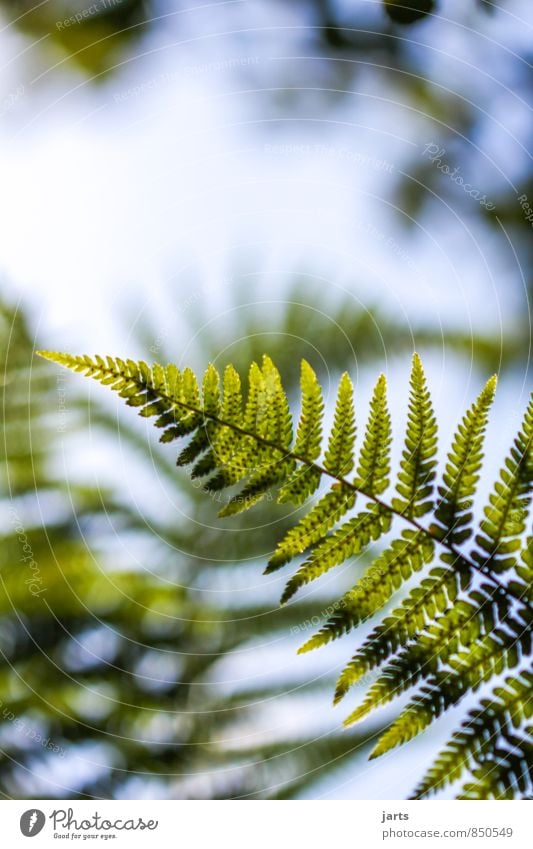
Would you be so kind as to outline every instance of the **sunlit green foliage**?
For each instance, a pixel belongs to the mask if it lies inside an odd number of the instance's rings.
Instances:
[[[322,452],[318,452],[323,410],[320,392],[307,364],[301,369],[302,411],[295,444],[292,438],[292,417],[279,374],[269,357],[249,368],[248,393],[242,394],[239,377],[230,365],[225,371],[221,401],[212,365],[207,371],[202,395],[191,371],[125,360],[43,352],[44,357],[108,385],[144,416],[155,416],[165,442],[191,433],[193,442],[209,427],[209,441],[201,441],[193,453],[210,456],[204,488],[209,492],[230,488],[230,496],[220,515],[246,510],[279,487],[287,502],[287,480],[310,470],[327,490],[280,542],[268,567],[271,572],[307,551],[306,558],[287,583],[281,602],[286,603],[300,588],[367,549],[398,521],[406,526],[349,594],[343,597],[331,620],[303,647],[304,651],[330,641],[381,610],[403,583],[432,563],[437,552],[441,559],[412,588],[398,608],[373,631],[342,673],[336,692],[337,702],[368,671],[382,667],[359,707],[345,721],[349,725],[418,684],[420,688],[378,742],[373,757],[415,737],[445,711],[497,675],[519,666],[531,653],[531,607],[528,596],[532,546],[524,540],[533,482],[533,397],[476,532],[471,508],[481,470],[484,433],[497,381],[492,377],[459,425],[448,454],[441,482],[434,493],[437,427],[420,359],[415,354],[411,376],[411,395],[404,450],[393,500],[385,496],[390,484],[390,423],[383,375],[376,384],[357,464],[355,457],[355,417],[352,385],[346,373],[341,379],[331,428]],[[527,765],[527,730],[519,720],[526,717],[527,677],[507,679],[507,690],[496,687],[492,694],[518,719],[512,737],[512,757]],[[484,739],[452,750],[465,752],[462,765],[454,761],[452,773],[458,777],[467,767],[474,776],[481,757],[494,757],[499,740],[485,734],[493,719],[493,703],[484,701],[472,726]],[[529,792],[531,776],[518,775],[514,765],[505,782],[499,769],[492,785],[486,772],[482,773],[486,795],[497,797],[503,781],[506,796],[519,797]],[[422,784],[424,794],[441,786],[437,768]],[[366,508],[344,521],[344,517],[361,497],[367,500]],[[475,533],[475,548],[469,553],[459,546]],[[463,743],[468,721],[454,739]],[[502,584],[501,573],[512,573],[512,580]],[[294,502],[301,504],[301,491],[295,490]],[[313,458],[306,452],[311,441]]]

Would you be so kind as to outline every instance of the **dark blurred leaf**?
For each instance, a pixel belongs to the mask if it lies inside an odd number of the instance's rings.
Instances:
[[[7,16],[8,26],[16,27],[36,39],[41,39],[40,50],[58,53],[60,57],[79,67],[91,76],[97,77],[113,68],[125,50],[144,33],[149,7],[143,0],[96,0],[92,2],[48,2],[36,4],[30,0],[2,0],[1,4]]]
[[[393,21],[404,24],[410,24],[424,17],[429,13],[433,13],[436,9],[436,0],[384,0],[385,8],[389,16]]]

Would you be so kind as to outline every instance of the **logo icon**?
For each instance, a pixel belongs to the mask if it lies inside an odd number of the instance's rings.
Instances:
[[[20,828],[23,835],[27,837],[33,837],[40,833],[45,824],[46,818],[44,813],[38,809],[30,809],[23,813],[20,819]]]

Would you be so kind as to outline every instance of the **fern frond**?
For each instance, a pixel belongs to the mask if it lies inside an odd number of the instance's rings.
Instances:
[[[423,579],[419,586],[415,587],[396,609],[378,625],[359,649],[343,671],[337,683],[334,700],[336,705],[360,679],[390,658],[403,645],[423,631],[428,620],[433,620],[437,614],[443,612],[456,601],[460,591],[469,588],[471,577],[471,571],[458,569],[454,571],[440,567],[435,567],[430,572],[428,577]]]
[[[472,556],[476,563],[483,569],[501,574],[516,565],[514,553],[521,549],[521,537],[525,530],[530,505],[533,480],[533,395],[521,427],[490,496],[488,505],[484,509],[484,519],[480,524],[480,532],[476,537],[476,542],[479,548],[473,551]]]
[[[205,371],[201,391],[191,370],[121,359],[44,353],[45,357],[108,385],[144,417],[153,417],[165,443],[188,436],[188,442],[178,455],[178,465],[190,467],[191,478],[204,477],[206,491],[231,490],[220,516],[241,513],[277,489],[278,501],[302,505],[321,487],[322,493],[277,545],[265,572],[269,573],[306,554],[286,584],[281,603],[287,602],[301,587],[363,553],[398,521],[405,525],[333,608],[334,613],[300,651],[308,651],[343,635],[381,610],[407,581],[416,581],[401,601],[371,632],[339,677],[335,702],[369,671],[380,670],[362,703],[346,720],[350,724],[414,687],[414,697],[382,736],[371,757],[375,757],[416,736],[446,711],[496,676],[516,668],[531,653],[533,538],[524,539],[533,482],[533,398],[526,413],[521,428],[489,499],[478,530],[474,528],[473,503],[482,466],[484,437],[497,380],[492,377],[461,421],[452,441],[435,502],[433,490],[436,474],[437,425],[421,361],[414,355],[405,443],[391,498],[391,420],[387,404],[385,376],[381,375],[373,391],[368,420],[353,479],[347,479],[355,465],[355,422],[353,386],[347,373],[340,378],[332,426],[323,446],[323,398],[316,376],[307,362],[301,365],[301,411],[294,439],[291,412],[278,370],[268,356],[250,366],[246,393],[233,366],[227,366],[222,381],[212,365]],[[471,718],[472,733],[461,730],[450,751],[435,766],[434,785],[440,787],[446,758],[451,762],[449,774],[456,775],[463,754],[476,783],[465,786],[465,793],[520,793],[527,783],[525,773],[518,774],[523,758],[522,738],[497,719],[498,734],[487,734],[496,727],[494,713],[511,716],[510,693],[517,695],[521,721],[526,717],[521,686],[531,687],[531,678],[517,672],[502,691],[494,689],[495,708],[484,705]],[[491,764],[505,742],[506,772],[498,768],[496,782],[476,759],[481,749]],[[366,500],[365,508],[353,515],[358,495]],[[469,552],[464,544],[474,534],[476,546]]]
[[[493,599],[489,588],[485,587],[485,592],[473,591],[467,599],[460,599],[449,607],[419,634],[416,641],[405,646],[383,670],[368,692],[363,702],[345,721],[346,726],[358,721],[375,708],[390,701],[412,687],[419,681],[430,676],[457,651],[468,647],[482,636],[490,635],[497,624],[504,621],[509,611],[509,607],[506,598]],[[381,739],[376,754],[386,751],[389,745],[397,745],[396,724],[401,722],[402,715]]]
[[[345,633],[379,610],[411,575],[432,559],[434,545],[423,530],[419,534],[409,537],[410,545],[406,547],[405,538],[394,542],[350,593],[345,595],[331,619],[305,646],[305,650],[317,647]],[[457,525],[463,526],[473,518],[465,511],[470,504],[466,499],[473,497],[481,464],[483,439],[489,408],[494,395],[496,380],[492,378],[481,393],[477,401],[465,416],[454,438],[439,493],[440,500],[434,515],[442,525],[432,525],[433,535],[440,540],[445,539],[452,545],[457,544],[469,531],[456,531]],[[433,483],[436,473],[437,426],[420,358],[414,354],[411,376],[411,389],[406,439],[398,476],[397,491],[401,497],[392,499],[393,510],[412,519],[424,514],[432,508]],[[447,550],[440,555],[447,567],[461,573],[469,568],[457,552]],[[349,668],[339,682],[335,700],[341,699],[358,663]],[[431,606],[431,597],[427,597],[426,610]],[[362,616],[358,609],[358,601],[362,608]]]
[[[321,452],[322,432],[322,424],[324,409],[321,389],[315,373],[309,364],[303,359],[301,366],[301,378],[300,383],[302,395],[302,406],[293,453],[306,460],[312,462],[318,458]],[[321,476],[320,470],[313,466],[302,466],[291,475],[286,483],[280,490],[278,498],[279,503],[291,502],[301,506],[316,490],[320,484]]]
[[[294,461],[286,456],[285,450],[290,445],[292,437],[292,421],[288,404],[279,373],[269,357],[264,356],[261,370],[256,364],[252,364],[249,373],[249,391],[244,414],[240,423],[242,431],[237,438],[233,437],[234,451],[228,456],[227,450],[228,433],[222,433],[223,454],[220,453],[220,442],[215,433],[214,440],[215,456],[226,461],[214,479],[207,482],[206,487],[209,491],[219,490],[247,478],[247,482],[242,491],[232,496],[220,512],[220,516],[234,515],[250,508],[264,497],[276,483],[285,479],[287,473],[293,469]],[[237,383],[232,372],[231,381]],[[232,443],[232,430],[228,440]]]
[[[358,554],[391,528],[391,511],[371,503],[368,510],[361,513],[342,526],[316,548],[308,561],[304,563],[289,581],[282,596],[281,603],[286,603],[300,587],[320,576],[333,567]],[[355,486],[370,496],[378,495],[387,487],[390,468],[390,417],[388,413],[386,399],[386,381],[383,375],[378,380],[371,402],[370,413],[358,467]],[[327,470],[345,474],[349,472],[353,464],[352,455],[355,432],[353,409],[353,391],[348,376],[343,375],[339,389],[334,426],[324,464]],[[349,461],[343,466],[335,459],[339,454],[341,445]]]
[[[328,622],[300,649],[301,653],[321,646],[341,636],[371,617],[384,606],[405,581],[433,560],[434,552],[434,543],[425,533],[411,530],[404,530],[400,539],[396,540],[372,563],[358,583],[341,598]]]
[[[339,484],[333,486],[294,527],[290,529],[278,545],[265,570],[265,575],[275,571],[291,561],[295,557],[324,538],[329,530],[355,505],[356,495],[354,491],[348,487]]]
[[[533,603],[533,536],[527,539],[526,544],[520,556],[520,562],[517,562],[515,570],[517,579],[509,581],[509,587],[512,591],[515,597],[527,603]]]
[[[215,471],[219,466],[221,470],[206,483],[205,490],[213,492],[230,485],[239,479],[239,475],[247,468],[235,463],[235,458],[240,457],[240,451],[242,443],[242,436],[240,432],[234,438],[234,428],[242,423],[242,412],[243,401],[240,376],[230,364],[225,370],[223,377],[223,398],[220,416],[221,420],[227,423],[227,426],[217,429],[212,438],[216,439],[216,450],[213,442],[208,461],[203,466],[199,464],[193,471],[193,477],[200,477]],[[167,389],[170,402],[174,401],[178,403],[170,385]],[[165,389],[164,383],[161,392]],[[164,436],[160,439],[164,441]]]
[[[517,574],[527,583],[533,581],[533,536],[529,536],[521,556],[522,564],[517,564]]]
[[[371,756],[376,757],[385,753],[394,747],[412,739],[424,730],[447,709],[458,704],[470,692],[474,692],[484,683],[488,682],[493,676],[516,667],[523,656],[531,653],[531,617],[527,624],[507,618],[506,629],[496,628],[491,635],[486,635],[474,644],[466,651],[461,651],[449,658],[448,663],[452,671],[443,670],[429,677],[419,693],[409,704],[380,739]]]
[[[284,448],[288,451],[292,442],[292,417],[287,397],[282,385],[281,377],[271,358],[265,355],[263,359],[264,394],[261,400],[259,411],[263,416],[266,425],[261,435],[268,441]]]
[[[437,424],[420,357],[414,354],[410,384],[410,397],[407,429],[396,489],[399,497],[392,500],[393,508],[411,518],[423,516],[432,509],[433,482],[436,476]]]
[[[282,596],[281,603],[286,603],[302,586],[319,577],[333,567],[343,563],[350,557],[359,553],[368,546],[371,540],[376,540],[384,533],[390,529],[391,519],[390,513],[384,509],[378,509],[374,511],[365,511],[344,524],[315,548],[309,560],[305,562],[288,582]]]
[[[326,471],[335,476],[345,476],[352,470],[354,462],[353,453],[356,433],[352,383],[346,371],[341,378],[338,390],[333,425],[324,459],[324,467]]]
[[[388,411],[386,389],[387,391],[386,377],[382,374],[377,381],[370,404],[370,411],[354,484],[360,490],[372,496],[380,495],[388,487],[390,470],[391,419]]]
[[[471,523],[472,519],[472,500],[475,494],[483,457],[483,443],[490,407],[493,401],[497,382],[496,377],[492,377],[487,383],[476,401],[464,416],[454,436],[443,475],[442,483],[438,488],[439,499],[435,512],[436,523],[432,524],[432,531],[442,539],[454,545],[462,543],[472,535]]]
[[[413,794],[414,798],[422,798],[441,789],[460,778],[466,769],[473,769],[484,764],[487,754],[492,754],[495,736],[503,737],[510,746],[516,731],[533,715],[533,701],[530,696],[533,683],[533,674],[525,670],[520,677],[507,677],[504,686],[495,687],[491,699],[483,699],[479,708],[470,711],[459,730],[455,732],[445,748],[437,757],[424,778]],[[490,783],[495,787],[497,783],[495,775]],[[487,792],[485,798],[492,794]]]
[[[533,744],[527,740],[514,738],[509,741],[511,748],[505,749],[495,745],[490,755],[484,757],[482,763],[477,768],[472,770],[472,774],[475,779],[475,783],[467,782],[463,788],[462,792],[457,798],[461,800],[498,800],[531,799],[533,792]],[[531,728],[527,731],[531,738]]]
[[[473,590],[468,597],[457,601],[418,633],[416,641],[405,646],[384,669],[367,694],[361,706],[354,711],[344,723],[348,725],[361,719],[373,709],[390,701],[413,686],[421,679],[427,679],[447,662],[453,666],[455,653],[462,659],[466,657],[465,650],[474,644],[478,649],[482,637],[488,637],[488,648],[493,649],[497,644],[493,638],[497,625],[505,623],[509,628],[509,605],[505,596],[494,598],[490,586],[485,586],[480,590]],[[403,713],[379,742],[379,753],[391,742],[397,746],[396,726],[402,722]],[[473,657],[470,671],[476,667],[479,657],[477,651]],[[521,633],[525,625],[521,622],[517,627]]]

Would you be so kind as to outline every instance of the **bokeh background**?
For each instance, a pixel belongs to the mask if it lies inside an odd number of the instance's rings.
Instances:
[[[59,372],[34,355],[39,348],[140,357],[204,368],[208,361],[245,368],[264,351],[278,363],[294,401],[302,355],[314,364],[330,402],[339,374],[347,368],[355,383],[361,418],[377,371],[388,374],[397,435],[405,418],[407,373],[414,348],[423,354],[441,424],[442,453],[462,410],[493,371],[501,375],[481,490],[487,489],[517,426],[531,386],[532,84],[533,11],[529,0],[405,0],[433,10],[406,25],[397,18],[416,16],[382,0],[237,0],[181,3],[162,0],[1,0],[0,5],[0,348],[3,397],[0,551],[0,792],[4,798],[404,798],[467,703],[418,740],[378,761],[366,761],[374,737],[391,716],[386,708],[358,728],[340,731],[344,708],[331,709],[332,683],[366,628],[313,655],[295,656],[312,620],[362,573],[364,557],[327,576],[281,611],[277,605],[284,576],[262,577],[263,566],[291,516],[267,503],[240,520],[218,521],[214,501],[198,493],[175,468],[175,450],[100,387]]]

